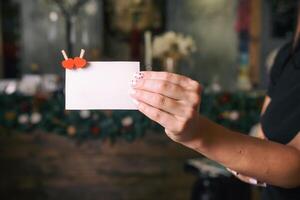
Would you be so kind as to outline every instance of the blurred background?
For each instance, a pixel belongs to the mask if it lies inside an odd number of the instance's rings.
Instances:
[[[61,66],[62,57],[60,50],[65,49],[69,57],[78,56],[81,48],[86,50],[85,58],[90,61],[140,61],[142,70],[168,71],[188,76],[202,83],[205,87],[200,113],[225,126],[255,136],[261,105],[269,79],[268,74],[278,50],[283,44],[292,38],[296,19],[296,1],[270,0],[84,0],[0,0],[0,199],[89,199],[196,199],[202,200],[221,199],[259,199],[260,189],[245,184],[235,179],[221,166],[206,159],[194,152],[170,141],[163,133],[162,128],[136,111],[64,111],[64,71]]]

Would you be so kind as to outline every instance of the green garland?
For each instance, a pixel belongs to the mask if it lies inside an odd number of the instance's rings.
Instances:
[[[57,92],[48,97],[39,95],[31,97],[16,94],[10,95],[0,95],[0,129],[9,131],[26,132],[30,133],[34,130],[43,130],[48,133],[55,133],[82,140],[87,139],[94,139],[98,138],[103,140],[110,139],[113,143],[118,138],[122,138],[130,142],[137,138],[141,137],[145,134],[146,130],[155,130],[159,132],[164,129],[157,124],[147,118],[138,111],[66,111],[64,108],[64,96],[61,92]],[[253,125],[258,122],[260,110],[264,95],[243,93],[221,93],[219,94],[204,94],[201,106],[201,113],[205,115],[212,120],[230,128],[239,130],[247,133]]]

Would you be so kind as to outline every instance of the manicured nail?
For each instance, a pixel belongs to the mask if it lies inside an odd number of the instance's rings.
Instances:
[[[230,171],[236,176],[239,174],[235,171]]]
[[[141,72],[138,72],[134,74],[134,78],[138,80],[143,78],[144,76],[145,75]]]
[[[253,178],[249,178],[249,181],[250,183],[255,185],[259,183],[258,182],[257,180]]]
[[[227,170],[236,176],[239,174],[235,171],[228,168],[226,168]]]
[[[131,82],[131,86],[136,86],[137,84],[137,80],[135,79],[134,78]]]

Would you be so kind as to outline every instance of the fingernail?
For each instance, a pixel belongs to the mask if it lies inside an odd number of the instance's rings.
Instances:
[[[226,168],[227,170],[236,176],[239,174],[235,171],[228,168]]]
[[[141,72],[138,72],[134,74],[134,78],[138,80],[143,78],[144,76],[145,75]]]
[[[236,176],[239,174],[235,171],[230,171]]]
[[[253,178],[249,178],[249,182],[252,184],[256,185],[258,182],[257,180]]]
[[[137,84],[137,80],[135,79],[134,78],[131,82],[131,86],[136,86]]]

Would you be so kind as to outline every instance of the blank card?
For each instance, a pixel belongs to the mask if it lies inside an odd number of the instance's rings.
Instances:
[[[65,106],[66,110],[135,110],[137,109],[131,97],[130,98],[131,81],[136,73],[140,71],[140,66],[139,62],[89,62],[86,68],[78,69],[71,69],[73,70],[66,69],[65,84]]]

